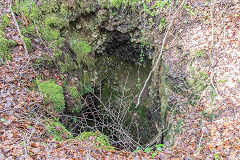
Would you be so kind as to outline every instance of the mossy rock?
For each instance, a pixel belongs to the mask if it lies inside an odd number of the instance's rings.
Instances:
[[[111,146],[109,140],[106,135],[105,135],[98,131],[94,132],[83,132],[78,136],[74,139],[77,139],[81,141],[89,141],[94,140],[94,145],[95,143],[96,147],[102,147],[107,149],[114,150],[114,147]]]
[[[45,123],[47,131],[48,134],[52,136],[54,140],[58,141],[62,141],[68,139],[72,139],[73,137],[72,133],[67,130],[61,122],[60,122],[56,119],[46,119]]]
[[[39,90],[45,95],[46,95],[46,98],[49,99],[50,102],[53,103],[54,107],[54,110],[58,112],[62,112],[65,108],[65,102],[64,98],[63,89],[60,85],[57,85],[54,81],[50,80],[49,81],[45,81],[40,83],[38,82],[37,82]]]

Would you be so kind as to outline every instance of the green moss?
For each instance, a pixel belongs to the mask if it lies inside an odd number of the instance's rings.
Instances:
[[[77,139],[81,141],[88,140],[86,141],[90,140],[94,140],[94,143],[96,147],[106,147],[108,149],[114,150],[114,147],[111,146],[109,141],[106,135],[105,135],[98,131],[94,132],[83,132],[78,136],[74,139]]]
[[[120,8],[122,4],[122,0],[98,0],[98,3],[103,7],[109,7],[114,8],[112,7],[119,8]],[[123,3],[125,3],[124,0]]]
[[[56,119],[52,120],[54,119],[46,119],[45,123],[46,125],[47,133],[53,137],[56,141],[62,141],[66,139],[70,139],[74,137],[72,135],[63,125],[63,124]]]
[[[54,45],[56,47],[59,49],[63,47],[64,46],[65,38],[60,37],[59,39],[55,40]]]
[[[93,59],[88,56],[88,53],[92,52],[91,51],[91,47],[86,41],[78,39],[72,39],[70,42],[71,48],[73,49],[77,56],[77,60],[78,64],[85,63],[83,64],[92,65],[93,63]]]
[[[65,102],[63,92],[63,88],[55,83],[54,81],[50,80],[49,81],[45,81],[40,83],[38,81],[37,84],[38,82],[38,87],[41,92],[45,95],[47,96],[45,97],[51,101],[54,105],[54,109],[58,112],[62,112],[65,108]]]
[[[27,22],[29,23],[26,28],[22,25],[23,21],[18,22],[20,26],[21,25],[23,35],[26,37],[36,37],[36,34],[39,33],[40,38],[49,42],[51,42],[51,45],[56,43],[56,48],[63,46],[62,39],[60,36],[60,29],[69,26],[68,19],[64,16],[65,12],[61,14],[59,14],[59,7],[61,4],[61,2],[53,0],[45,0],[41,1],[41,5],[37,5],[30,0],[25,0],[27,1],[16,1],[16,3],[13,7],[14,12],[15,12],[20,15],[23,15],[23,17],[28,17]],[[25,23],[26,21],[27,20],[24,20]],[[59,42],[54,42],[57,41]]]
[[[42,13],[47,15],[48,14],[55,13],[59,10],[59,6],[55,0],[43,0],[41,6],[40,4],[40,8],[42,12]]]
[[[74,105],[74,107],[71,112],[74,114],[77,114],[81,111],[82,107],[80,103],[80,106],[76,105]]]
[[[208,73],[200,71],[199,73],[199,77],[203,80],[207,80],[209,77]]]
[[[190,62],[189,67],[191,75],[191,78],[187,79],[186,87],[190,92],[191,93],[188,99],[188,102],[185,102],[193,106],[197,103],[196,102],[200,99],[201,92],[208,86],[209,81],[209,77],[208,73],[201,71],[200,71],[195,67],[193,66],[194,60],[194,59],[199,58],[200,58],[205,55],[205,53],[198,51],[199,52],[194,52],[198,54],[194,54],[192,58],[193,60]]]
[[[91,46],[86,42],[82,40],[72,40],[71,42],[71,46],[73,50],[77,53],[81,53],[86,54],[90,52],[91,52]]]
[[[68,4],[63,2],[60,6],[60,15],[63,17],[67,17],[68,13]]]
[[[82,85],[82,87],[80,91],[81,95],[82,95],[93,92],[94,90],[89,82],[87,83]]]
[[[6,13],[4,14],[3,15],[1,19],[1,22],[0,29],[4,29],[9,25],[10,21],[10,20],[7,14]]]
[[[70,94],[72,98],[78,98],[79,97],[78,92],[76,87],[70,87]]]
[[[4,34],[5,33],[0,30],[0,65],[3,64],[4,61],[7,60],[11,60],[11,54],[10,56],[11,47],[17,46],[16,45],[16,44],[13,40],[9,40],[3,37]]]
[[[56,62],[58,63],[58,66],[62,74],[66,72],[66,67],[65,69],[64,63],[63,63],[60,61]]]
[[[25,34],[35,35],[36,34],[35,27],[37,26],[33,25],[30,25],[26,27],[22,27],[22,34],[26,35]]]
[[[51,15],[47,15],[44,21],[44,23],[46,26],[55,27],[61,29],[64,27],[67,27],[68,26],[68,22],[67,19],[61,18],[59,17],[55,14],[49,14]]]
[[[28,17],[28,18],[32,23],[35,19],[36,21],[39,20],[41,17],[40,11],[39,9],[36,5],[36,3],[32,3],[32,0],[27,0],[21,1],[17,0],[19,1],[15,1],[15,5],[13,5],[13,8],[14,12],[18,13],[19,14],[23,16],[21,17]]]
[[[113,7],[118,8],[120,8],[122,4],[127,3],[125,1],[121,0],[110,0],[110,5],[113,9]]]
[[[58,49],[54,49],[53,54],[53,58],[56,59],[62,56],[62,51]]]
[[[65,62],[63,63],[59,61],[58,60],[58,65],[60,69],[61,73],[70,73],[70,71],[73,71],[77,69],[78,67],[74,61],[73,63],[73,61],[69,54],[66,54],[65,57]]]
[[[117,8],[118,10],[121,6],[125,6],[131,4],[135,4],[142,1],[138,0],[98,0],[98,4],[103,7]]]
[[[98,0],[99,5],[103,7],[108,7],[115,8],[113,7],[117,8],[120,8],[122,4],[122,1],[123,0]],[[124,4],[126,2],[124,1],[123,1]]]
[[[28,50],[29,51],[32,47],[32,43],[31,38],[23,36],[22,35],[23,40],[25,43]]]
[[[53,29],[48,26],[44,26],[46,27],[41,27],[40,29],[41,37],[49,42],[52,42],[59,39],[60,37],[60,33],[59,29]]]

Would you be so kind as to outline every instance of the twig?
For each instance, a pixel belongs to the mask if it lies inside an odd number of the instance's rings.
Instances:
[[[203,136],[203,131],[201,135],[201,136],[198,147],[199,149],[201,147],[201,143]]]
[[[16,20],[16,18],[13,11],[12,10],[12,6],[11,8],[12,1],[10,0],[10,8],[11,14],[13,18],[15,25],[16,26],[18,31],[18,35],[23,43],[23,44],[25,51],[25,56],[29,55],[28,54],[28,51],[25,43],[22,37],[22,35],[18,24]]]
[[[212,76],[213,69],[212,69],[213,67],[212,56],[214,52],[214,23],[213,14],[213,10],[215,2],[214,0],[212,7],[211,5],[211,18],[212,32],[212,36],[211,49],[210,56],[211,66],[212,72],[211,70],[211,74],[210,77],[211,75],[210,81],[211,79],[211,84],[215,91],[217,95],[219,95],[218,91],[213,82],[213,74]]]
[[[141,91],[138,97],[136,107],[134,108],[137,108],[139,106],[141,97],[147,85],[147,84],[151,77],[153,73],[159,64],[160,60],[162,56],[165,43],[168,36],[169,31],[173,24],[173,21],[176,14],[179,10],[185,3],[185,0],[184,0],[176,11],[172,17],[172,19],[169,25],[166,33],[164,37],[160,53],[158,56],[157,60],[154,66],[150,72],[147,78]]]

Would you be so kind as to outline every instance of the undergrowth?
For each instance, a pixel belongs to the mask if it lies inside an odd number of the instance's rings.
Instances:
[[[4,36],[4,32],[0,30],[0,65],[2,65],[5,61],[6,60],[11,60],[12,57],[11,56],[10,51],[11,53],[11,48],[15,46],[16,46],[16,45],[15,41],[7,39]]]

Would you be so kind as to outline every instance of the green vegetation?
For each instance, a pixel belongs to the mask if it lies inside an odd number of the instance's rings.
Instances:
[[[98,0],[99,4],[105,7],[109,7],[114,8],[112,7],[119,8],[122,6],[122,2],[125,3],[125,1],[119,0],[101,0],[103,1],[99,0],[99,2]]]
[[[191,15],[196,15],[197,13],[194,8],[193,6],[189,5],[184,5],[184,9]]]
[[[4,14],[3,15],[1,19],[1,22],[0,29],[4,29],[9,25],[10,21],[10,20],[7,14],[6,13]]]
[[[201,92],[208,86],[209,80],[209,76],[207,72],[201,71],[194,66],[195,59],[196,60],[202,58],[206,55],[206,50],[197,50],[199,51],[192,52],[190,55],[191,60],[189,64],[190,74],[191,74],[191,78],[187,79],[187,84],[186,82],[188,89],[192,90],[191,91],[191,94],[189,98],[189,104],[194,105],[200,98]]]
[[[92,59],[88,56],[88,53],[92,52],[91,51],[91,46],[85,41],[84,40],[73,37],[70,42],[71,47],[76,54],[77,56],[77,60],[78,64],[85,63],[83,64],[89,65],[93,64],[93,63]]]
[[[79,98],[78,92],[76,87],[70,87],[70,96],[73,98]]]
[[[71,99],[75,101],[74,107],[70,112],[74,114],[76,114],[80,112],[82,108],[81,97],[79,94],[78,89],[77,91],[77,87],[70,87],[69,86],[68,91],[70,95]]]
[[[21,15],[22,15],[23,19],[17,23],[22,27],[22,33],[24,36],[24,40],[29,50],[32,44],[31,38],[36,37],[42,40],[46,40],[48,43],[44,44],[49,47],[55,47],[60,49],[63,45],[65,39],[61,37],[60,33],[60,29],[64,29],[62,28],[70,26],[69,25],[68,18],[67,20],[66,15],[61,15],[64,13],[62,8],[62,14],[57,13],[60,9],[60,5],[54,0],[47,1],[45,0],[40,3],[42,4],[38,6],[30,0],[25,0],[27,1],[16,1],[12,8],[15,13]],[[61,53],[57,53],[58,56]]]
[[[66,54],[65,57],[65,61],[64,63],[60,61],[58,61],[58,65],[61,72],[62,73],[70,73],[70,71],[73,71],[77,69],[78,68],[77,64],[73,61],[69,54]]]
[[[118,9],[123,6],[126,6],[130,4],[133,6],[135,6],[133,5],[137,3],[142,1],[138,0],[98,0],[98,2],[102,7],[113,8],[118,8]]]
[[[207,51],[208,50],[197,50],[193,52],[191,52],[191,56],[195,59],[196,58],[201,58],[205,56]]]
[[[209,113],[205,111],[202,111],[201,115],[205,118],[209,119],[212,123],[213,119],[217,117],[217,114],[212,113],[214,112]]]
[[[16,46],[16,44],[13,40],[9,40],[4,37],[5,33],[2,31],[9,25],[10,21],[10,20],[7,14],[6,13],[1,17],[0,28],[0,65],[2,65],[3,64],[5,60],[11,60],[11,54],[10,56],[11,48],[12,47]]]
[[[23,18],[24,16],[24,22],[26,23],[33,23],[35,19],[36,20],[40,20],[42,16],[41,17],[41,13],[39,9],[37,8],[36,3],[32,3],[32,1],[30,0],[20,1],[22,0],[17,0],[16,2],[15,0],[15,5],[12,5],[12,8],[15,13],[22,15]],[[20,22],[21,25],[23,22]]]
[[[172,0],[167,0],[163,1],[155,1],[153,6],[152,4],[150,8],[147,4],[148,3],[144,3],[143,5],[144,7],[144,11],[152,16],[155,16],[159,14],[160,13],[156,10],[162,9],[166,9],[169,8],[171,3],[172,3]]]
[[[4,32],[0,30],[0,65],[2,65],[3,64],[5,60],[11,60],[11,54],[10,56],[11,48],[12,47],[16,46],[16,44],[13,40],[9,40],[3,37],[4,33]]]
[[[83,83],[80,91],[81,95],[82,95],[93,92],[94,90],[91,85],[90,83],[85,83],[84,85]]]
[[[218,153],[214,153],[214,156],[215,160],[220,160],[221,158]]]
[[[45,124],[48,134],[52,136],[56,141],[62,141],[66,139],[70,139],[74,137],[72,135],[63,125],[63,124],[56,119],[47,119],[46,117],[45,122]]]
[[[164,144],[159,144],[157,145],[153,146],[155,147],[149,147],[144,149],[144,152],[149,153],[151,153],[152,158],[154,158],[157,154],[158,152],[163,150]],[[135,151],[132,152],[136,152],[135,153],[141,150],[141,149],[138,145]],[[155,149],[155,151],[152,150]]]
[[[45,81],[41,82],[42,83],[37,82],[39,90],[45,95],[46,95],[46,97],[52,104],[53,102],[54,107],[53,107],[55,111],[60,112],[62,112],[65,108],[65,102],[63,92],[63,88],[55,83],[54,81],[50,80],[49,81]]]
[[[68,20],[66,19],[60,18],[55,14],[52,14],[48,15],[45,19],[44,24],[47,26],[49,26],[53,28],[55,27],[61,29],[64,27],[66,27],[70,24],[68,24]]]
[[[72,108],[71,113],[76,114],[77,114],[81,111],[82,107],[80,102],[80,106],[79,106],[75,104],[73,110]],[[76,123],[76,121],[74,119],[75,122],[73,123]]]
[[[107,149],[114,150],[114,147],[111,146],[107,137],[107,136],[98,131],[94,132],[83,132],[78,136],[74,139],[77,139],[81,141],[87,140],[88,141],[93,141],[95,146],[98,147]]]
[[[226,79],[222,79],[217,81],[219,82],[217,83],[225,83],[229,81]]]

